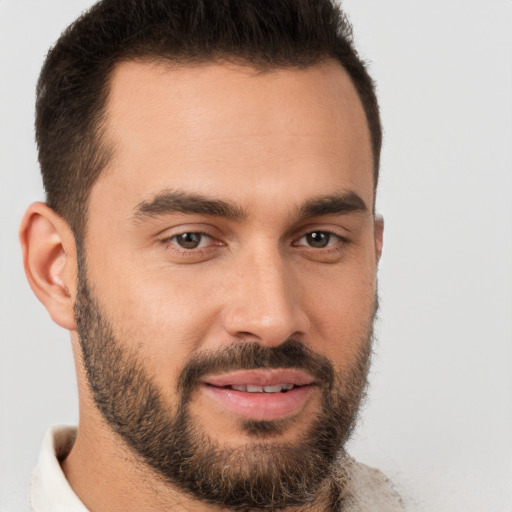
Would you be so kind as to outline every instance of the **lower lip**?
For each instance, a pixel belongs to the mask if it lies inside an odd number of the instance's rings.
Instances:
[[[221,405],[224,408],[241,417],[258,421],[268,421],[282,419],[295,415],[303,409],[314,390],[314,386],[310,385],[298,387],[283,393],[252,393],[234,390],[230,388],[224,388],[207,385],[203,385],[202,390]]]

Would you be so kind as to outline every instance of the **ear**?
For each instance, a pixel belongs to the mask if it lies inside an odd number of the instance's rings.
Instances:
[[[76,286],[77,266],[75,241],[71,228],[59,215],[43,203],[39,202],[31,205],[25,213],[20,229],[20,241],[23,253],[24,268],[29,283],[34,293],[48,311],[52,319],[59,325],[69,330],[76,330],[73,307],[76,294]]]
[[[377,265],[381,257],[383,246],[383,241],[384,221],[383,217],[379,215],[375,217],[374,224],[374,232],[375,246],[376,260]]]

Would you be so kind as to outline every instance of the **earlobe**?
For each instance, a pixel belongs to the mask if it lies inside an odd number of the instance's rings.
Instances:
[[[376,259],[377,265],[380,260],[382,253],[383,245],[383,241],[384,221],[383,217],[379,215],[375,217],[374,224],[375,249],[376,255]]]
[[[45,204],[39,202],[31,205],[25,214],[20,229],[20,241],[22,249],[25,272],[29,283],[34,293],[46,308],[54,321],[59,325],[69,330],[76,330],[73,308],[76,290],[76,248],[73,234],[68,224],[57,214]]]

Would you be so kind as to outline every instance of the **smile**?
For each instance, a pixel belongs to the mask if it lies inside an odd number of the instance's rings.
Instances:
[[[259,369],[255,370],[242,370],[220,375],[209,376],[203,380],[201,390],[221,408],[241,417],[261,421],[268,421],[282,419],[296,415],[301,412],[314,392],[318,389],[313,378],[302,370],[288,369]]]

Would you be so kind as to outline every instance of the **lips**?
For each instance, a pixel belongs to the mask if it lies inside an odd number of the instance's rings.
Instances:
[[[204,377],[201,389],[222,408],[238,416],[259,421],[266,421],[282,419],[298,414],[305,406],[315,389],[315,381],[310,375],[303,371],[294,369],[258,369],[254,370],[241,370],[219,375]]]
[[[283,385],[302,386],[314,384],[314,378],[305,372],[297,369],[256,369],[254,370],[240,370],[231,372],[224,374],[204,377],[203,381],[207,384],[218,387],[239,386],[257,386],[261,387]]]

